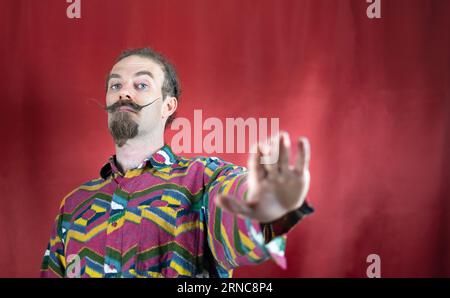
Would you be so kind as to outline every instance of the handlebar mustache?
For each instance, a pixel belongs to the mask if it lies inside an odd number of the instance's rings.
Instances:
[[[158,97],[149,103],[145,105],[140,105],[130,100],[120,100],[109,106],[105,106],[105,110],[110,113],[117,111],[120,107],[125,106],[132,108],[134,111],[138,112],[142,110],[144,108],[151,105],[159,99],[162,97]]]

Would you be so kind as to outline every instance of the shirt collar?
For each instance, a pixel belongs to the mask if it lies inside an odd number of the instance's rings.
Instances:
[[[152,167],[157,170],[161,170],[165,168],[170,167],[177,161],[177,156],[173,152],[170,146],[165,143],[163,147],[162,147],[150,156],[143,161],[137,168],[138,169],[148,167]],[[100,176],[105,180],[113,173],[120,173],[117,167],[116,160],[116,154],[110,157],[108,162],[101,168],[100,172]]]

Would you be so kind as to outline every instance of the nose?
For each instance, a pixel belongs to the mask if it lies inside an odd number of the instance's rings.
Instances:
[[[127,93],[123,92],[123,93],[119,95],[119,99],[122,100],[131,100],[131,95]]]
[[[120,88],[119,96],[119,100],[131,100],[134,98],[135,94],[133,88],[133,83],[130,79],[129,81],[123,82],[122,88]]]

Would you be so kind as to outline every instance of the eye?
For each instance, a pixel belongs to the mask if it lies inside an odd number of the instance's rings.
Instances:
[[[144,90],[148,88],[148,85],[144,83],[138,83],[136,86],[136,88],[140,90]]]
[[[111,90],[118,90],[121,86],[121,84],[119,83],[115,83],[117,84],[112,84],[110,87]]]

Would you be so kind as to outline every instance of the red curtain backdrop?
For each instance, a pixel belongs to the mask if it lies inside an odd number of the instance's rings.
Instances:
[[[1,139],[0,277],[38,277],[40,264],[61,199],[74,188],[97,176],[101,166],[115,150],[107,128],[107,115],[91,101],[104,102],[104,79],[117,55],[124,49],[148,45],[165,54],[177,66],[183,87],[178,115],[193,120],[194,109],[201,109],[204,117],[280,118],[280,126],[293,136],[309,136],[312,148],[310,201],[317,211],[289,233],[287,249],[288,269],[283,271],[270,261],[259,266],[239,268],[235,273],[240,277],[366,277],[367,255],[378,254],[381,259],[381,276],[386,277],[450,276],[449,159],[450,62],[449,57],[450,0],[381,0],[382,19],[369,19],[366,14],[366,0],[299,0],[143,1],[135,0],[81,1],[81,19],[66,18],[66,0],[2,0],[0,5],[1,61],[0,81],[2,94]],[[247,154],[215,154],[235,163],[246,165]]]

